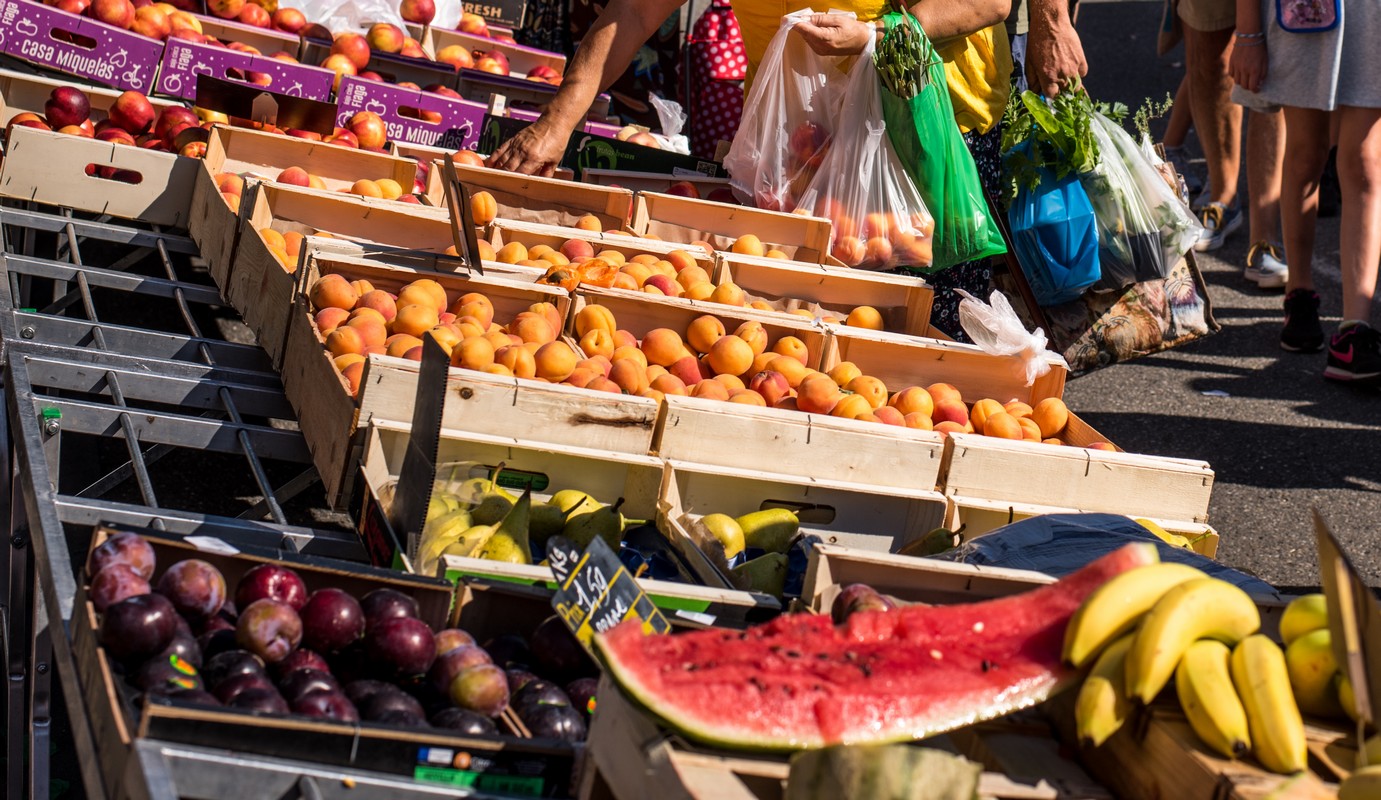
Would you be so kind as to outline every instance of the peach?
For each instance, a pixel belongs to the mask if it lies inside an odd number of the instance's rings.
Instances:
[[[1017,420],[1022,432],[1022,437],[1025,441],[1040,442],[1042,438],[1040,429],[1036,422],[1028,417],[1018,417]]]
[[[716,374],[742,375],[751,368],[756,354],[749,343],[736,335],[727,335],[717,339],[706,355],[707,362]]]
[[[670,262],[678,274],[685,269],[694,266],[698,266],[696,258],[686,251],[677,249],[669,252],[665,255],[665,259]]]
[[[351,32],[337,34],[330,49],[331,55],[344,55],[357,70],[362,70],[367,66],[370,60],[370,45],[363,35]]]
[[[452,366],[476,370],[481,370],[495,362],[495,353],[493,345],[487,340],[479,337],[463,340],[458,347],[453,348],[451,355],[451,362]]]
[[[845,325],[873,330],[883,330],[884,326],[883,319],[879,311],[871,306],[860,306],[851,311],[845,321]]]
[[[343,309],[331,307],[321,309],[313,318],[319,332],[323,337],[328,335],[348,319],[349,312]]]
[[[573,262],[581,258],[592,258],[594,255],[594,250],[591,244],[585,240],[577,239],[569,239],[563,243],[559,249],[561,253]]]
[[[976,401],[970,410],[970,419],[976,432],[987,435],[986,422],[991,416],[997,413],[1006,413],[1002,405],[995,400],[988,398]]]
[[[892,407],[886,405],[873,409],[872,413],[881,423],[901,427],[906,427],[904,415]]]
[[[801,381],[797,389],[797,405],[800,410],[810,413],[829,414],[843,398],[840,388],[826,375],[813,375]]]
[[[732,390],[729,397],[729,402],[765,407],[768,405],[762,395],[750,389],[745,388]]]
[[[871,376],[862,375],[855,378],[844,388],[858,396],[862,396],[869,404],[870,410],[880,408],[886,404],[888,394],[885,384],[880,380]]]
[[[438,314],[434,307],[415,304],[403,306],[397,309],[396,317],[393,323],[393,332],[419,336],[439,324]]]
[[[797,359],[804,364],[809,360],[809,350],[802,340],[794,336],[784,336],[772,345],[771,352]]]
[[[334,357],[350,353],[363,354],[366,346],[362,333],[357,329],[350,327],[338,327],[326,336],[325,347]]]
[[[640,369],[645,369],[648,364],[645,354],[639,348],[635,346],[622,345],[615,348],[614,352],[610,357],[611,362],[615,363],[621,360],[632,360],[638,363]]]
[[[852,267],[862,263],[866,254],[866,247],[864,242],[854,236],[847,235],[839,237],[831,249],[831,255],[846,265]]]
[[[394,334],[385,341],[386,354],[393,357],[402,357],[410,350],[414,347],[421,347],[423,343],[421,339],[407,334]]]
[[[1004,404],[1004,409],[1009,413],[1017,417],[1029,417],[1033,412],[1032,406],[1022,401],[1016,400],[1012,400]]]
[[[392,54],[400,53],[406,36],[402,30],[396,26],[389,23],[376,23],[367,30],[366,41],[371,49]]]
[[[734,241],[731,247],[731,252],[741,254],[756,256],[761,256],[765,255],[767,249],[756,235],[750,234],[745,234]]]
[[[866,398],[857,394],[845,394],[829,413],[833,416],[848,419],[854,419],[864,414],[872,415],[872,407]]]
[[[687,329],[686,340],[697,353],[708,353],[715,342],[725,335],[725,327],[719,319],[710,315],[703,315],[693,320]]]
[[[947,383],[935,383],[926,388],[926,390],[936,405],[943,400],[951,400],[963,404],[962,396],[958,389]]]
[[[326,191],[326,186],[323,180],[319,176],[309,175],[308,178],[309,182],[308,184],[309,188]],[[316,235],[323,235],[319,233]]]
[[[540,347],[534,355],[536,377],[542,378],[555,382],[559,382],[566,379],[574,371],[579,360],[577,355],[567,343],[558,340],[547,343]]]
[[[1033,409],[1030,418],[1039,428],[1043,439],[1056,437],[1066,428],[1069,417],[1069,410],[1061,398],[1051,397],[1040,400]]]
[[[358,70],[349,57],[341,54],[329,55],[319,66],[335,73],[333,81],[333,91],[339,91],[341,77],[346,75],[353,76],[358,75]],[[343,139],[336,137],[332,137],[332,143],[355,147],[359,146],[354,141],[353,133],[350,139]]]
[[[765,368],[782,374],[787,380],[790,387],[797,390],[801,384],[808,377],[816,373],[808,368],[796,359],[778,355],[766,363]]]
[[[470,211],[472,219],[475,225],[483,226],[489,224],[496,218],[498,209],[496,201],[492,194],[486,191],[477,191],[470,196]]]
[[[573,227],[577,229],[595,233],[599,233],[603,231],[603,226],[599,219],[593,215],[588,214],[579,218],[575,223]]]
[[[669,373],[664,375],[659,376],[651,381],[650,388],[661,392],[664,394],[683,396],[688,394],[688,389],[684,381],[675,375]]]
[[[522,312],[516,316],[512,324],[508,326],[510,333],[515,333],[526,343],[546,344],[556,339],[557,333],[552,327],[544,315],[531,312]]]
[[[388,142],[387,126],[377,113],[370,111],[359,111],[350,117],[345,127],[355,136],[361,149],[376,151],[382,150]]]
[[[92,17],[107,24],[123,29],[129,29],[136,19],[137,10],[129,0],[94,0],[89,9]],[[245,0],[239,0],[242,4]]]
[[[846,386],[853,380],[862,375],[861,369],[852,362],[847,361],[843,361],[831,368],[827,374],[842,388]]]
[[[888,266],[893,257],[893,247],[889,239],[882,237],[872,237],[865,241],[863,262],[876,267]]]
[[[166,39],[171,33],[171,24],[167,14],[160,9],[153,6],[146,6],[135,10],[135,17],[130,29],[134,33],[161,40]]]
[[[934,425],[932,418],[928,413],[924,414],[919,412],[912,412],[904,415],[904,420],[905,426],[909,428],[928,431],[933,429]]]
[[[494,362],[507,368],[513,376],[520,378],[532,378],[537,375],[536,356],[523,346],[509,345],[498,349],[494,356]],[[565,377],[570,377],[574,370]]]
[[[705,380],[695,385],[691,391],[691,396],[698,398],[723,401],[729,400],[729,389],[722,383],[712,380]]]
[[[783,397],[787,396],[791,389],[785,376],[780,373],[769,370],[764,370],[755,374],[748,385],[749,388],[763,397],[767,405],[774,405]]]
[[[746,304],[746,298],[742,289],[732,282],[725,282],[715,287],[708,300],[711,302],[741,307]]]
[[[516,242],[510,242],[502,247],[496,252],[494,260],[502,263],[515,264],[528,258],[528,254],[526,248],[522,243]]]
[[[947,398],[935,402],[932,418],[937,424],[944,422],[951,422],[965,428],[969,424],[968,408],[960,401]]]
[[[338,308],[348,311],[356,307],[359,297],[351,284],[338,274],[328,274],[319,279],[309,290],[309,298],[313,306],[318,309],[331,308]]]
[[[244,24],[256,27],[265,28],[269,28],[271,24],[271,17],[268,11],[261,6],[253,3],[246,3],[237,17],[238,21]]]
[[[609,379],[619,386],[625,392],[636,395],[649,388],[646,372],[646,364],[639,364],[636,360],[627,358],[615,360],[609,374]]]
[[[296,34],[307,25],[307,18],[300,10],[292,8],[279,8],[271,14],[271,26],[280,31]]]
[[[975,422],[975,430],[989,437],[1013,440],[1020,440],[1024,438],[1022,427],[1016,418],[1004,411],[999,410],[986,416],[981,427]]]
[[[306,170],[300,167],[292,166],[281,171],[277,177],[276,181],[284,184],[305,187],[310,186],[310,177]]]
[[[440,63],[447,64],[455,68],[470,68],[474,66],[474,58],[469,48],[461,45],[449,45],[440,49],[436,54],[436,60]]]
[[[666,367],[674,363],[682,357],[685,351],[685,346],[677,332],[667,328],[659,328],[649,331],[643,337],[640,347],[647,359],[648,363]]]

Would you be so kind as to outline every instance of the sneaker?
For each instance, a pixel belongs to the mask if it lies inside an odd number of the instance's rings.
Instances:
[[[1288,293],[1284,299],[1285,323],[1280,336],[1281,349],[1291,352],[1312,353],[1323,349],[1324,337],[1318,314],[1320,299],[1318,293],[1308,289],[1298,289]]]
[[[1381,332],[1363,323],[1358,323],[1333,335],[1329,343],[1327,363],[1323,376],[1333,380],[1372,383],[1381,383]]]
[[[1288,266],[1280,256],[1280,250],[1274,244],[1264,241],[1253,243],[1248,252],[1246,268],[1244,274],[1246,279],[1256,282],[1261,289],[1277,289],[1285,286],[1288,278]]]
[[[1219,202],[1212,202],[1203,206],[1199,214],[1205,231],[1199,241],[1195,243],[1194,249],[1200,253],[1219,249],[1228,237],[1242,226],[1245,217],[1239,208],[1230,208]]]

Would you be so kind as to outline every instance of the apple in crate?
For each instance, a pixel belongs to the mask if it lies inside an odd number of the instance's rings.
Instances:
[[[132,32],[162,41],[169,37],[172,31],[171,21],[167,13],[162,9],[156,6],[149,5],[138,8],[135,13],[135,19],[131,27]]]
[[[238,21],[243,24],[266,29],[271,27],[271,17],[268,11],[261,6],[251,3],[245,5],[238,16]]]
[[[458,45],[450,45],[441,49],[437,54],[436,60],[440,63],[448,64],[456,68],[471,68],[475,66],[475,61],[469,49]]]
[[[435,17],[436,7],[434,0],[402,0],[400,7],[400,13],[403,19],[407,22],[422,25],[429,25]]]
[[[117,98],[109,110],[108,117],[115,125],[134,135],[138,135],[148,131],[155,121],[156,115],[155,109],[145,95],[134,91],[126,91]]]
[[[212,14],[223,19],[236,19],[243,10],[246,4],[246,0],[207,0],[207,10]]]
[[[69,86],[61,86],[54,89],[43,107],[48,125],[54,128],[60,128],[72,125],[79,126],[89,119],[90,103],[86,94],[79,89]]]
[[[482,54],[475,62],[474,68],[486,72],[506,76],[510,74],[509,62],[505,55],[498,51],[491,51]]]
[[[136,17],[136,10],[131,0],[94,0],[90,8],[91,15],[99,21],[126,30],[132,26]]]

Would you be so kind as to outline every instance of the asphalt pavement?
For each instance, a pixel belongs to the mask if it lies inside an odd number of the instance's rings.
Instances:
[[[1281,586],[1318,586],[1319,578],[1311,511],[1319,508],[1370,585],[1381,586],[1381,392],[1336,385],[1321,378],[1325,356],[1289,354],[1278,347],[1283,293],[1261,290],[1242,276],[1249,237],[1245,225],[1219,252],[1199,255],[1215,317],[1223,327],[1219,333],[1185,347],[1100,370],[1072,381],[1065,392],[1070,406],[1127,451],[1206,460],[1216,472],[1209,520],[1221,536],[1219,560]],[[1161,99],[1174,91],[1183,73],[1183,47],[1161,58],[1154,52],[1161,1],[1133,2],[1084,2],[1077,23],[1090,67],[1086,85],[1095,100],[1120,100],[1134,109],[1147,97]],[[1338,219],[1321,219],[1313,268],[1327,331],[1336,326],[1340,309]]]

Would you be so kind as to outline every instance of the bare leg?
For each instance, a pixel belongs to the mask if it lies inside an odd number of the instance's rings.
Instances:
[[[1281,185],[1284,151],[1283,113],[1278,110],[1272,113],[1248,112],[1246,153],[1247,177],[1247,191],[1249,210],[1250,236],[1252,242],[1277,242],[1279,235]]]
[[[1192,120],[1189,81],[1187,74],[1182,79],[1174,97],[1163,140],[1164,146],[1168,148],[1178,148],[1184,146]]]
[[[1283,109],[1286,150],[1292,155],[1283,168],[1280,216],[1287,261],[1290,265],[1287,292],[1299,289],[1313,289],[1312,262],[1317,214],[1319,180],[1326,162],[1329,145],[1329,113],[1317,110],[1287,107]]]
[[[1335,114],[1340,119],[1337,157],[1339,181],[1342,192],[1340,231],[1341,270],[1343,294],[1343,319],[1369,322],[1381,258],[1381,109],[1343,106]]]
[[[1190,84],[1190,103],[1195,129],[1206,159],[1212,196],[1208,200],[1231,206],[1236,198],[1240,166],[1242,108],[1230,101],[1231,80],[1228,75],[1228,65],[1233,35],[1233,29],[1207,32],[1184,26],[1187,73]]]

